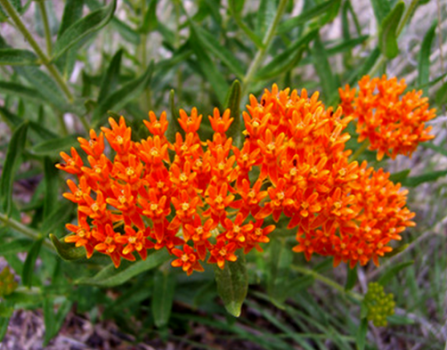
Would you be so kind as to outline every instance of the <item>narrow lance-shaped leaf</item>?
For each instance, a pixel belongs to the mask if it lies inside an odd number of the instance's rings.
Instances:
[[[241,125],[242,123],[242,119],[240,114],[241,92],[241,85],[239,81],[235,80],[232,85],[227,96],[225,105],[226,109],[230,109],[231,114],[231,118],[233,118],[233,121],[229,128],[227,132],[227,136],[233,138],[233,144],[239,146],[240,146],[242,138],[242,129]]]
[[[384,286],[386,286],[394,277],[398,273],[402,270],[414,264],[414,261],[410,261],[406,262],[403,262],[396,265],[392,267],[388,270],[379,278],[378,283]]]
[[[380,25],[389,13],[391,9],[389,0],[370,0],[373,10],[375,16],[378,24]]]
[[[178,121],[179,117],[179,112],[176,106],[175,101],[175,91],[171,89],[169,98],[170,104],[170,118],[168,118],[169,122],[168,128],[166,134],[166,136],[169,142],[174,143],[175,141],[176,135],[178,131],[184,138],[184,131],[181,127]]]
[[[90,278],[82,278],[74,283],[78,284],[82,284],[108,288],[109,287],[120,285],[137,275],[143,272],[154,268],[167,261],[170,257],[166,250],[159,250],[149,254],[145,260],[140,260],[136,262],[131,262],[123,261],[118,269],[112,264],[104,268],[96,275]]]
[[[284,239],[273,239],[270,245],[270,268],[267,288],[268,294],[273,303],[280,308],[284,308],[283,304],[287,296],[287,292],[289,283],[289,279],[290,265],[292,264],[293,256],[292,250],[288,248]]]
[[[351,269],[348,265],[347,267],[348,271],[347,272],[347,277],[346,281],[345,288],[346,291],[350,291],[355,285],[357,282],[357,264],[355,267]]]
[[[156,29],[158,25],[157,17],[156,13],[157,1],[159,0],[151,0],[149,7],[147,10],[143,20],[143,22],[140,28],[140,32],[147,34]]]
[[[77,247],[76,248],[74,244],[69,244],[59,240],[55,235],[51,234],[50,233],[50,238],[59,256],[64,260],[71,261],[80,259],[86,256],[85,248],[81,247]]]
[[[268,29],[271,25],[274,19],[276,11],[276,2],[269,0],[261,0],[257,11],[256,32],[259,37],[263,37]]]
[[[437,21],[434,22],[425,35],[421,45],[421,48],[419,53],[418,64],[418,79],[417,81],[419,86],[422,86],[428,84],[430,77],[430,60],[431,48],[435,34],[437,25]],[[424,93],[424,96],[428,96],[429,91],[429,87],[427,86],[423,89]]]
[[[34,89],[15,82],[8,82],[0,81],[0,92],[1,92],[7,95],[11,95],[15,97],[22,97],[27,100],[38,103],[42,103],[42,97],[37,90]]]
[[[58,157],[61,151],[66,151],[72,147],[79,147],[79,144],[74,136],[67,136],[63,137],[49,140],[38,144],[34,146],[31,150],[32,153],[36,155],[41,156]]]
[[[44,179],[45,185],[44,208],[44,218],[47,218],[53,211],[57,206],[58,198],[58,177],[59,173],[54,164],[48,157],[44,157]]]
[[[41,247],[43,242],[43,238],[40,239],[34,242],[26,257],[22,273],[22,281],[24,285],[30,288],[31,288],[34,273],[34,269],[37,258],[40,252]]]
[[[295,17],[290,18],[283,22],[278,26],[278,33],[286,33],[298,26],[303,24],[309,21],[314,18],[326,13],[333,8],[334,4],[338,4],[339,0],[329,0],[315,6],[308,10],[303,12],[299,15]]]
[[[55,59],[61,55],[78,42],[91,33],[103,28],[112,18],[116,7],[117,0],[112,0],[109,5],[92,12],[85,17],[77,21],[64,31],[62,35],[57,40],[54,47],[53,59]]]
[[[2,342],[6,334],[8,327],[10,318],[8,317],[0,317],[0,342]]]
[[[173,301],[174,300],[175,284],[176,280],[174,275],[168,270],[162,270],[156,272],[154,277],[152,303],[151,302],[152,309],[152,313],[154,320],[155,325],[159,328],[161,328],[167,325],[170,317]]]
[[[26,121],[17,128],[12,137],[8,147],[0,181],[0,194],[2,202],[3,210],[8,216],[11,212],[12,206],[12,190],[15,172],[20,164],[20,157],[25,147],[28,125]]]
[[[246,267],[245,256],[243,253],[239,253],[237,261],[233,262],[226,262],[224,269],[221,269],[216,265],[214,269],[217,286],[217,290],[219,295],[223,301],[226,309],[230,314],[236,317],[239,317],[241,313],[241,308],[248,291],[248,275]]]
[[[0,51],[0,65],[38,65],[38,59],[36,55],[31,51],[22,49],[2,48]]]
[[[195,26],[195,30],[197,35],[204,47],[208,49],[213,55],[220,59],[220,61],[230,69],[232,73],[236,75],[236,78],[243,79],[246,69],[241,64],[239,60],[235,57],[233,53],[228,50],[225,46],[220,45],[216,38],[205,30],[198,26],[194,25],[192,21],[190,23]]]
[[[101,82],[100,90],[97,101],[99,103],[105,99],[109,95],[110,91],[113,91],[118,83],[120,69],[122,56],[123,52],[123,49],[121,49],[116,52],[111,61],[105,73]]]
[[[398,55],[399,51],[398,43],[397,38],[397,29],[404,11],[405,10],[405,6],[404,2],[400,1],[395,6],[389,14],[385,18],[380,26],[379,33],[379,47],[383,55],[390,59],[394,58]]]
[[[300,60],[305,49],[310,42],[315,38],[318,33],[318,30],[313,30],[290,45],[285,51],[278,55],[270,62],[265,66],[260,69],[255,75],[255,79],[259,80],[263,80],[270,79],[279,75],[291,69],[297,65]]]
[[[44,236],[54,230],[61,225],[67,222],[69,222],[69,218],[72,213],[73,204],[67,201],[67,202],[60,204],[55,208],[53,210],[46,218],[43,222],[41,228],[41,232]]]
[[[194,26],[191,26],[191,34],[189,42],[193,51],[194,51],[198,63],[197,67],[202,74],[203,78],[210,83],[213,89],[215,94],[219,101],[221,106],[226,102],[224,100],[226,91],[228,90],[228,85],[225,79],[214,63],[209,56],[201,43],[195,30],[194,31]]]
[[[367,318],[362,318],[357,332],[356,338],[356,342],[357,350],[363,350],[365,349],[367,330],[368,332],[368,322]]]
[[[105,118],[105,115],[108,110],[116,110],[120,109],[133,99],[137,97],[144,89],[148,87],[153,71],[154,65],[152,61],[151,63],[143,74],[139,77],[129,82],[124,85],[119,89],[112,93],[106,98],[102,102],[101,100],[99,104],[95,110],[92,119],[92,123],[94,127],[100,126]]]
[[[312,53],[315,58],[314,65],[320,80],[323,92],[328,104],[332,103],[333,96],[337,93],[339,85],[332,71],[327,55],[326,51],[323,45],[319,35],[316,35],[313,46]]]

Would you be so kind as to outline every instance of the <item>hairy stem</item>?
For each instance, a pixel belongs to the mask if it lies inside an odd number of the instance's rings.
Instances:
[[[50,30],[49,23],[44,1],[40,1],[38,2],[41,14],[44,27],[45,36],[47,49],[48,56],[51,56],[52,48],[51,32]]]

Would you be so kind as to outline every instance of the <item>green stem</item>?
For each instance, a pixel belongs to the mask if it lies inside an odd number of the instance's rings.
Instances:
[[[13,219],[2,213],[0,213],[0,222],[2,222],[7,226],[13,229],[34,240],[38,240],[42,239],[42,235],[39,233],[17,221]],[[46,239],[44,239],[43,244],[45,247],[54,252],[56,252],[56,251],[53,245]]]
[[[357,160],[357,159],[367,148],[370,144],[369,140],[365,140],[352,156],[349,158],[349,162],[353,162],[353,161]]]
[[[90,127],[85,116],[86,115],[81,115],[79,118],[85,130],[86,130],[87,134],[89,133]]]
[[[42,50],[39,45],[23,23],[14,7],[13,7],[8,0],[0,0],[0,3],[8,14],[18,29],[29,43],[37,55],[40,59],[42,63],[48,70],[71,103],[73,102],[74,98],[67,85],[57,69],[51,64],[50,60]]]
[[[48,56],[51,56],[52,50],[52,45],[51,34],[47,13],[44,1],[42,0],[38,2],[41,14],[44,27],[46,43]]]
[[[255,73],[258,69],[261,64],[275,34],[278,25],[288,2],[288,0],[281,0],[280,2],[274,19],[267,31],[262,42],[263,47],[258,49],[254,59],[251,64],[242,82],[243,83],[242,92],[242,96],[245,96],[249,85]]]
[[[363,296],[360,294],[350,291],[346,291],[344,287],[341,285],[322,275],[317,272],[310,269],[298,266],[292,265],[291,264],[291,268],[296,271],[303,274],[311,276],[317,280],[323,283],[336,290],[342,294],[347,295],[359,301],[363,301]]]

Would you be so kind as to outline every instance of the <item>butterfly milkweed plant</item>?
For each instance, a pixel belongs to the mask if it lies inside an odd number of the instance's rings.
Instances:
[[[171,0],[0,0],[0,349],[238,349],[394,349],[444,349],[446,338],[447,253],[446,220],[447,135],[445,130],[447,94],[446,47],[447,3],[437,0],[260,0],[254,1],[218,0],[190,1]]]

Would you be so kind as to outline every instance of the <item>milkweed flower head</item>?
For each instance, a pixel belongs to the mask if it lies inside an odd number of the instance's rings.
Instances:
[[[398,239],[406,227],[414,225],[411,219],[414,215],[406,207],[406,192],[390,181],[388,173],[369,168],[366,163],[348,162],[350,151],[344,148],[350,137],[344,130],[353,117],[343,117],[342,109],[325,108],[316,92],[310,97],[306,90],[280,90],[274,84],[271,90],[266,90],[259,101],[252,95],[243,116],[245,141],[239,149],[227,132],[233,120],[229,109],[221,113],[217,108],[209,118],[214,133],[211,140],[201,140],[199,132],[202,117],[195,108],[189,114],[181,109],[179,122],[185,136],[178,133],[172,143],[165,136],[168,124],[165,112],[158,119],[152,111],[144,123],[152,135],[138,143],[131,139],[131,131],[122,116],[118,122],[110,118],[111,128],[103,128],[101,133],[90,132],[90,140],[79,139],[82,149],[88,154],[86,165],[73,147],[70,155],[61,153],[65,163],[56,166],[78,177],[78,183],[68,179],[70,192],[63,195],[78,205],[78,225],[66,224],[72,234],[64,240],[86,248],[88,258],[96,251],[110,256],[117,267],[122,259],[135,260],[137,254],[145,260],[148,250],[166,249],[173,257],[172,266],[181,268],[188,274],[202,270],[204,261],[224,269],[226,263],[236,261],[238,249],[248,254],[253,248],[262,252],[261,244],[268,243],[275,228],[271,223],[286,217],[289,229],[295,229],[297,244],[292,250],[304,253],[308,260],[314,254],[334,257],[334,266],[346,261],[352,267],[359,263],[364,265],[371,260],[378,264],[378,258],[391,251],[390,242]],[[104,136],[110,145],[113,154],[105,155]],[[174,155],[169,157],[168,150]]]
[[[431,140],[434,136],[429,134],[431,126],[425,127],[425,123],[436,116],[436,109],[429,109],[428,98],[422,96],[422,91],[412,91],[404,93],[407,87],[404,80],[398,81],[396,77],[388,79],[385,74],[382,78],[365,76],[358,82],[359,88],[351,88],[347,84],[344,89],[340,88],[339,92],[344,113],[354,117],[357,123],[358,142],[368,140],[370,143],[369,150],[377,150],[377,159],[381,160],[385,154],[394,159],[399,154],[410,156],[415,150],[419,143]]]

